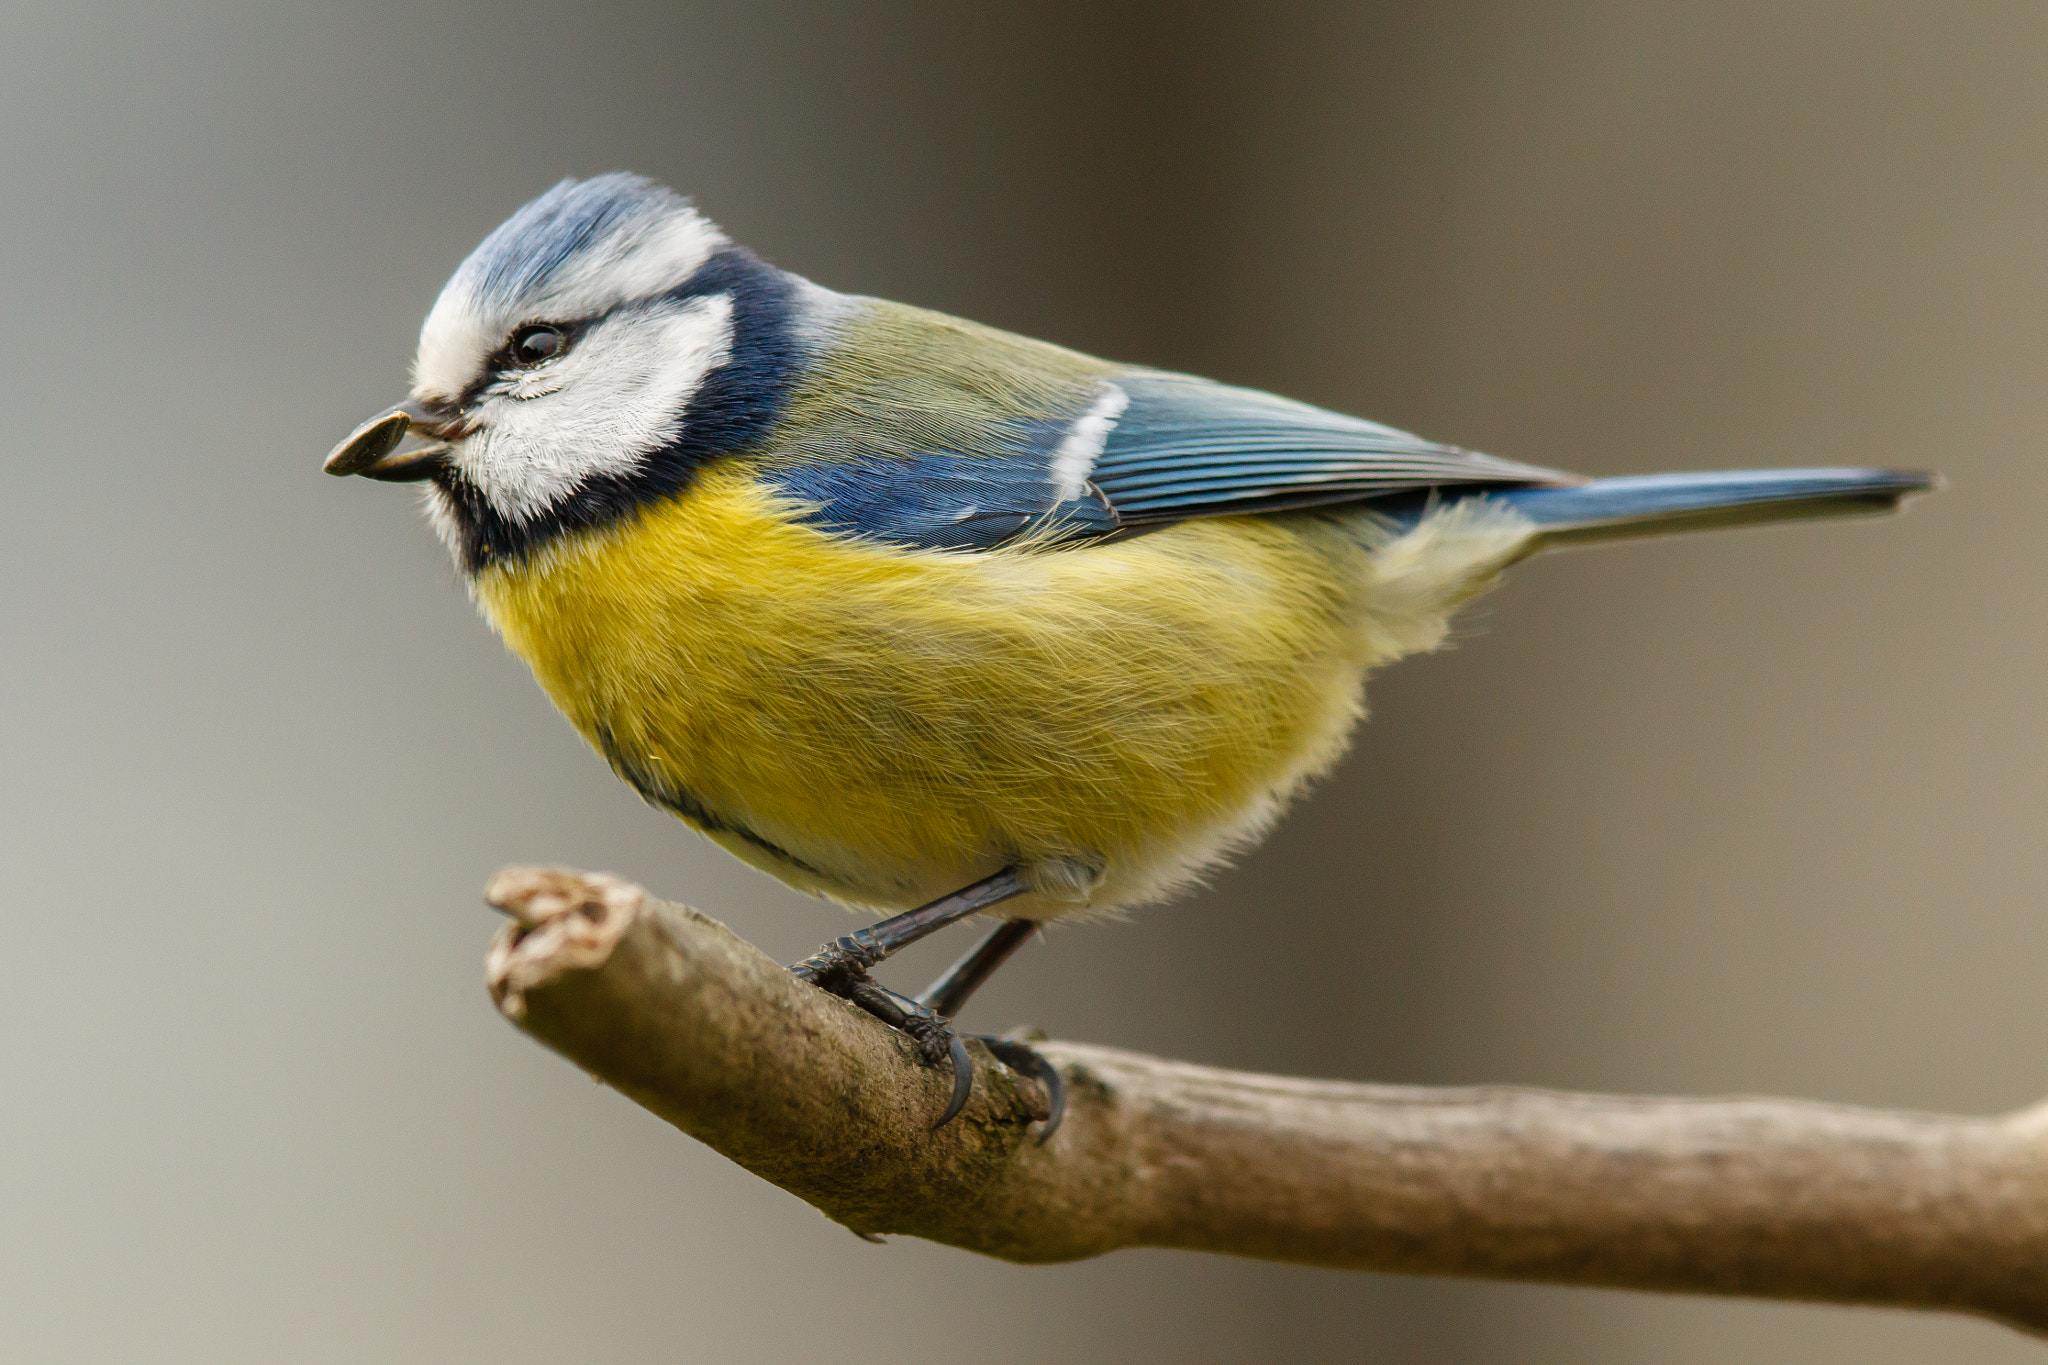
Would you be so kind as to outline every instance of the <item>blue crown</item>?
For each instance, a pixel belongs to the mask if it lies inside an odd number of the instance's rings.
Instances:
[[[564,267],[586,253],[609,246],[613,251],[654,225],[690,208],[688,200],[644,177],[625,172],[616,172],[582,181],[566,179],[526,205],[492,232],[465,261],[455,276],[475,300],[507,306],[544,288]]]

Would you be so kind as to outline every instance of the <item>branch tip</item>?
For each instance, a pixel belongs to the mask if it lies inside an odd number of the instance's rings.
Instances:
[[[603,964],[649,898],[641,887],[605,873],[588,874],[557,866],[508,866],[493,876],[485,888],[485,902],[513,919],[495,937],[486,956],[486,982],[500,1009],[516,1021],[525,1015],[526,994],[572,969],[593,969]]]

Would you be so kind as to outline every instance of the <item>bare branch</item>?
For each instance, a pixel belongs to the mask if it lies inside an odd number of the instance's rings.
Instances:
[[[1025,1263],[1068,1260],[1133,1246],[1178,1247],[1345,1268],[1965,1310],[2048,1331],[2048,1106],[1997,1119],[1945,1117],[1766,1099],[1640,1099],[1501,1088],[1433,1089],[1320,1082],[1229,1072],[1074,1043],[1040,1044],[1067,1080],[1068,1114],[1049,1143],[1035,1138],[1047,1097],[976,1046],[976,1096],[958,1121],[932,1134],[949,1082],[874,1018],[802,982],[718,923],[611,877],[549,869],[506,869],[486,895],[514,918],[491,946],[487,967],[493,999],[520,1028],[692,1136],[863,1234],[905,1233]]]

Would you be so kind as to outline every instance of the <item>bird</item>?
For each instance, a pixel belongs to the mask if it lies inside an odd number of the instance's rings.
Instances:
[[[790,887],[884,917],[794,965],[795,975],[883,1019],[929,1064],[954,1070],[941,1127],[971,1096],[971,1059],[952,1020],[974,990],[1050,919],[1098,915],[1168,898],[1254,845],[1347,747],[1372,670],[1445,641],[1453,612],[1536,551],[1702,528],[1887,511],[1938,483],[1927,473],[1865,468],[1791,468],[1590,478],[1470,451],[1254,389],[1104,359],[905,304],[833,291],[752,255],[669,187],[623,172],[558,183],[495,228],[455,271],[424,318],[406,400],[355,428],[324,460],[327,473],[423,485],[425,511],[485,618],[574,727],[643,798]],[[995,921],[985,937],[927,991],[909,997],[877,982],[871,970],[902,947],[971,916]],[[1047,1084],[1058,1124],[1059,1074],[1024,1042],[986,1038],[998,1060]]]

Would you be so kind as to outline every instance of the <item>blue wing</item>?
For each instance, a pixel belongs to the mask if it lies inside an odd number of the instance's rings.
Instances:
[[[1437,444],[1396,429],[1259,392],[1163,372],[1133,372],[1106,382],[1097,408],[1114,419],[1087,474],[1126,528],[1203,516],[1266,511],[1379,498],[1431,488],[1576,483],[1573,476]]]
[[[1092,539],[1115,533],[1119,525],[1105,498],[1091,490],[1064,490],[1053,481],[1053,457],[1067,424],[1061,420],[991,424],[969,448],[894,452],[859,450],[834,452],[837,458],[790,464],[768,471],[780,491],[811,508],[805,520],[830,530],[917,548],[980,550],[998,547],[1041,525],[1053,525],[1069,538]]]
[[[771,474],[782,490],[810,506],[809,521],[831,529],[909,546],[967,550],[992,549],[1030,531],[1051,531],[1064,544],[1077,544],[1195,517],[1262,512],[1381,498],[1423,490],[1572,483],[1572,476],[1439,445],[1392,428],[1258,392],[1164,372],[1126,371],[1079,386],[1061,412],[986,422],[955,448],[889,452],[840,449],[834,457],[783,465]]]

